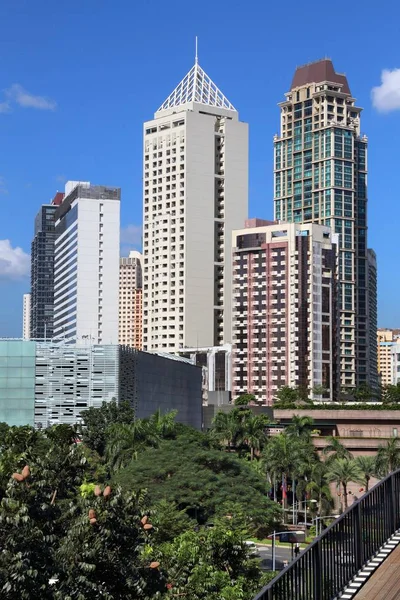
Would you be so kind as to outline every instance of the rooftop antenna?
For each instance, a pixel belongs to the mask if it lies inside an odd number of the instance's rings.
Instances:
[[[195,64],[198,64],[198,38],[196,35],[195,40]]]

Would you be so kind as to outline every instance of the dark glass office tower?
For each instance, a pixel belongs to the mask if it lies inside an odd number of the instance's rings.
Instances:
[[[62,201],[64,194],[57,193],[51,204],[42,205],[35,219],[34,236],[31,247],[31,339],[51,339],[53,335],[53,326],[54,262],[55,223],[54,218],[57,207]]]

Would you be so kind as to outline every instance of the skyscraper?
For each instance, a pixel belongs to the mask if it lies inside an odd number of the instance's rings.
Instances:
[[[322,400],[334,400],[338,387],[336,356],[338,341],[337,284],[337,257],[338,235],[332,233],[330,228],[314,224],[281,223],[276,224],[256,219],[246,221],[246,229],[234,231],[232,236],[233,256],[233,360],[232,393],[234,397],[244,393],[252,393],[261,403],[272,404],[279,389],[288,386],[299,388],[310,397]]]
[[[77,343],[88,340],[96,344],[118,344],[118,294],[119,272],[120,208],[120,188],[114,188],[92,185],[88,182],[75,182],[71,181],[66,183],[64,200],[55,212],[54,314],[54,337]]]
[[[23,340],[30,340],[30,330],[31,308],[31,294],[24,294],[23,297]]]
[[[141,350],[143,345],[142,340],[142,258],[141,252],[135,251],[131,251],[128,257],[120,257],[119,284],[119,344],[129,346]]]
[[[367,383],[373,384],[376,379],[376,362],[370,354],[370,340],[375,339],[374,318],[369,315],[369,306],[374,305],[369,300],[367,245],[367,138],[360,133],[360,114],[362,109],[356,106],[345,75],[336,73],[331,60],[325,59],[297,68],[289,91],[284,102],[280,103],[281,115],[280,135],[275,135],[275,188],[274,199],[276,219],[301,223],[318,223],[329,225],[339,236],[340,243],[339,264],[340,298],[340,341],[339,364],[341,386],[352,387]]]
[[[247,216],[248,204],[248,125],[239,121],[237,111],[198,64],[197,57],[194,66],[155,113],[154,119],[144,124],[144,190],[143,203],[144,233],[143,330],[144,350],[174,352],[183,347],[203,347],[220,345],[231,340],[231,231],[241,226]]]
[[[54,217],[57,207],[62,201],[64,194],[57,192],[51,204],[42,205],[35,219],[34,236],[31,247],[31,339],[51,339],[53,335],[54,303],[53,293],[54,279],[54,244],[55,238]]]

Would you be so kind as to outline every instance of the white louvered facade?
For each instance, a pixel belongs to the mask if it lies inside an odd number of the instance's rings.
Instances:
[[[67,344],[55,344],[40,342],[36,346],[35,405],[35,427],[46,427],[57,424],[73,424],[79,422],[81,412],[91,407],[100,407],[103,401],[110,401],[114,398],[118,400],[119,392],[119,345],[101,345],[74,346]]]

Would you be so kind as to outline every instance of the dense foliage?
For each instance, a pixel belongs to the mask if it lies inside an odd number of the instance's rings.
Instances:
[[[251,558],[244,540],[250,529],[259,523],[272,528],[274,519],[279,518],[280,509],[265,496],[265,481],[248,464],[226,454],[211,437],[175,423],[175,414],[162,415],[157,413],[147,420],[134,419],[128,406],[113,404],[86,412],[84,429],[60,425],[40,432],[28,427],[0,427],[0,597],[8,600],[23,599],[89,600],[101,597],[110,600],[123,598],[150,600],[177,596],[194,600],[252,598],[267,580],[256,561]],[[167,448],[171,449],[164,461],[164,473],[173,471],[177,455],[181,462],[194,460],[188,467],[181,495],[176,491],[176,501],[155,491],[151,478],[127,481],[133,465],[144,467],[149,458],[162,455]],[[255,495],[255,505],[250,518],[244,502],[235,505],[236,496],[246,493],[248,502],[253,491]],[[205,473],[203,493],[199,494],[195,472]],[[205,527],[202,523],[206,517],[213,517],[213,527]],[[119,476],[124,485],[120,487],[116,482]],[[184,455],[185,446],[193,452]]]
[[[39,598],[44,600],[139,599],[145,600],[178,597],[193,600],[251,600],[272,574],[263,574],[256,559],[250,558],[245,540],[250,535],[264,537],[287,520],[291,505],[295,501],[305,517],[329,515],[333,507],[332,484],[336,484],[337,494],[343,509],[348,505],[348,485],[353,482],[368,488],[372,477],[381,477],[400,466],[400,441],[390,439],[380,448],[376,457],[353,457],[337,437],[328,438],[324,452],[319,456],[312,443],[314,423],[310,416],[295,416],[283,433],[270,435],[268,416],[252,414],[252,395],[242,395],[229,412],[218,412],[210,432],[202,433],[175,422],[176,413],[157,413],[145,420],[136,419],[129,405],[113,403],[85,412],[80,427],[59,426],[40,431],[27,427],[10,427],[0,423],[0,597],[6,600]]]

